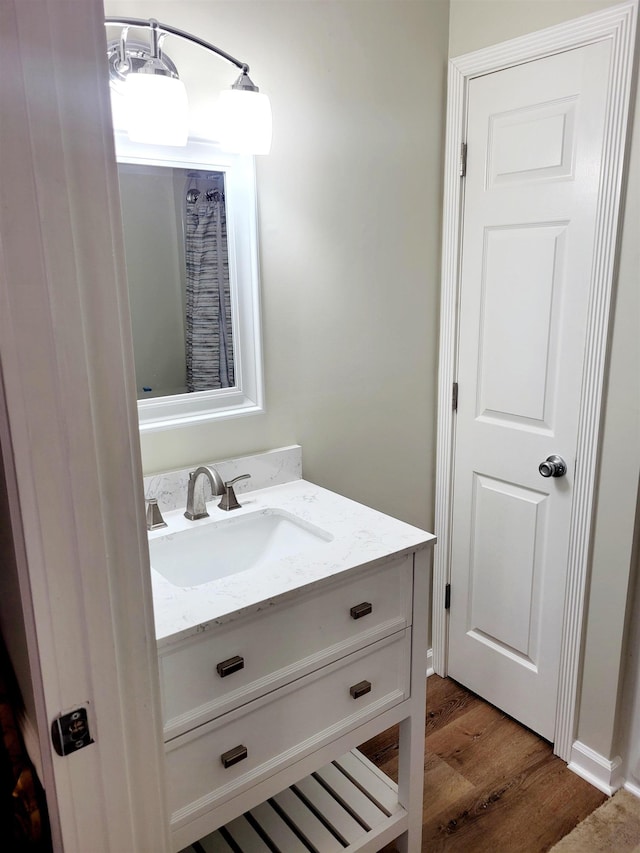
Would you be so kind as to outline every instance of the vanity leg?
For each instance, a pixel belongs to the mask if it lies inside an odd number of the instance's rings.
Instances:
[[[400,723],[399,742],[398,793],[400,803],[407,809],[409,817],[408,830],[398,840],[399,853],[420,853],[421,849],[423,817],[424,759],[426,704],[426,659],[428,624],[428,615],[425,603],[428,599],[428,586],[430,570],[430,556],[423,550],[414,555],[414,590],[411,679],[411,715]]]
[[[404,719],[400,725],[398,786],[399,802],[409,811],[409,830],[398,839],[398,848],[401,853],[420,853],[421,847],[423,819],[424,738],[424,726],[421,717]]]

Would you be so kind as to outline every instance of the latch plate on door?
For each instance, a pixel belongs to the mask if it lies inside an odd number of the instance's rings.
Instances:
[[[58,717],[53,721],[51,729],[52,742],[58,755],[65,756],[95,742],[90,733],[86,708],[80,707]]]

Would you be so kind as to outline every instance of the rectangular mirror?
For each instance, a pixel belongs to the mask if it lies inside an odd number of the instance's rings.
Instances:
[[[131,308],[140,430],[158,430],[214,418],[231,417],[263,410],[255,181],[253,158],[222,154],[211,144],[191,141],[186,149],[165,149],[135,144],[117,134],[116,141],[127,272]]]

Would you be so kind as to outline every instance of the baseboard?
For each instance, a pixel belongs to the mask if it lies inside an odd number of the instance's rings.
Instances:
[[[572,746],[571,759],[568,765],[569,769],[609,796],[622,787],[624,781],[621,756],[617,756],[611,761],[579,741],[575,741]]]
[[[635,796],[640,799],[640,785],[634,783],[627,780],[624,784],[624,789]]]
[[[636,785],[635,781],[630,783],[628,779],[627,780],[622,787],[631,794],[636,797],[640,800],[640,785]]]
[[[433,649],[429,648],[427,652],[427,663],[426,674],[427,678],[434,674],[433,661]]]

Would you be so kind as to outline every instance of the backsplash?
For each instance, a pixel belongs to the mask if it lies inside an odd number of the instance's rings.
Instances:
[[[227,460],[199,463],[216,469],[224,482],[246,473],[251,474],[251,479],[239,481],[234,488],[237,494],[291,482],[302,478],[302,448],[298,445],[292,446]],[[195,465],[188,468],[148,476],[144,478],[144,486],[145,498],[157,498],[159,507],[162,512],[178,509],[186,505],[189,472],[195,469]]]

